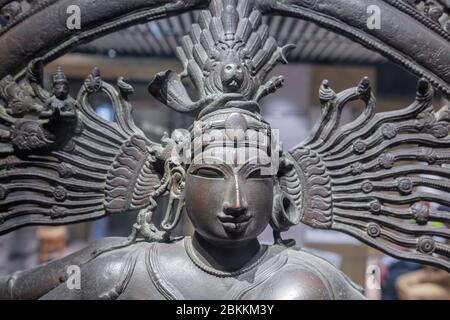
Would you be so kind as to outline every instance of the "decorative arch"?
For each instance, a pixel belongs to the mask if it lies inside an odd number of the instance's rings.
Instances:
[[[334,32],[344,35],[370,49],[378,52],[393,62],[419,77],[426,77],[445,97],[450,98],[450,34],[446,29],[446,24],[439,23],[449,11],[448,3],[442,0],[436,2],[436,7],[441,8],[442,14],[437,17],[426,13],[415,7],[406,0],[256,0],[264,14],[288,16],[308,20]],[[13,3],[18,1],[4,0],[0,2],[3,12],[10,12],[9,23],[0,30],[0,78],[10,74],[21,76],[28,62],[36,58],[42,58],[45,63],[49,62],[62,55],[78,45],[131,25],[207,7],[209,0],[180,0],[176,1],[146,0],[135,0],[125,1],[119,0],[97,1],[71,0],[34,0],[26,12],[13,12],[6,10]],[[68,5],[78,5],[82,13],[82,30],[70,30],[66,27],[67,9]],[[377,5],[381,11],[381,29],[369,29],[366,22],[370,15],[366,9],[371,5]]]

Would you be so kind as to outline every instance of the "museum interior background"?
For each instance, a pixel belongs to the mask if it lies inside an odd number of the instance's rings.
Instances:
[[[284,88],[264,101],[263,115],[273,128],[280,130],[280,137],[285,149],[291,148],[296,141],[301,141],[311,128],[319,113],[318,89],[322,79],[328,78],[334,90],[339,91],[356,85],[362,77],[367,75],[371,80],[377,101],[378,111],[392,110],[409,104],[414,94],[417,79],[387,61],[379,55],[341,36],[321,28],[312,23],[291,18],[273,17],[264,17],[270,26],[270,31],[281,43],[294,43],[298,46],[289,56],[290,63],[276,68],[273,74],[283,74],[286,79]],[[152,140],[159,140],[165,131],[169,133],[176,128],[186,127],[193,121],[180,114],[171,112],[147,93],[147,85],[156,72],[167,69],[180,70],[178,62],[174,57],[174,49],[179,42],[179,38],[187,32],[195,19],[196,11],[182,15],[135,26],[106,36],[77,48],[46,67],[46,81],[49,82],[57,66],[61,66],[70,80],[73,95],[94,66],[99,66],[104,80],[112,81],[123,75],[134,87],[136,92],[131,97],[136,122]],[[314,230],[304,226],[298,226],[289,231],[285,237],[295,238],[297,244],[325,257],[351,277],[355,282],[366,288],[366,295],[372,299],[392,299],[399,298],[395,288],[395,280],[397,275],[422,268],[418,264],[403,262],[385,256],[350,237],[336,232]],[[24,269],[77,250],[92,240],[108,236],[128,236],[135,219],[135,213],[126,215],[114,216],[94,222],[77,224],[66,227],[28,227],[13,233],[0,237],[0,273],[10,273],[20,269]],[[97,112],[106,118],[112,118],[111,104],[104,96],[98,95],[93,100]],[[358,114],[361,106],[354,104],[344,112],[345,120],[350,121]],[[185,220],[178,233],[182,234],[191,232],[189,221]],[[272,233],[268,229],[261,237],[261,241],[272,242]],[[381,291],[375,288],[380,279]],[[442,105],[447,102],[442,100],[435,105]],[[34,241],[37,233],[39,242]]]

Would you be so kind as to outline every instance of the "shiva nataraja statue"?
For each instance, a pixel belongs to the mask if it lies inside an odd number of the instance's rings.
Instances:
[[[100,218],[115,213],[138,211],[137,220],[129,238],[105,238],[76,253],[33,269],[0,278],[0,299],[364,299],[360,289],[330,263],[296,246],[293,241],[282,239],[281,233],[300,222],[315,228],[342,231],[394,257],[420,262],[450,270],[449,228],[435,228],[430,222],[450,223],[450,214],[424,206],[423,200],[450,206],[450,141],[448,136],[449,106],[434,112],[432,86],[425,80],[419,80],[415,101],[405,109],[377,114],[369,80],[364,77],[356,87],[336,94],[324,80],[320,89],[321,117],[308,138],[286,153],[281,149],[276,133],[260,114],[259,101],[284,85],[282,76],[265,79],[277,62],[286,63],[286,55],[293,45],[280,47],[262,22],[261,13],[251,0],[213,0],[208,9],[201,12],[189,35],[183,37],[177,53],[183,67],[182,73],[166,71],[156,75],[148,87],[150,93],[173,110],[194,115],[196,120],[189,131],[176,130],[171,137],[165,136],[160,143],[151,142],[133,122],[129,98],[134,89],[121,78],[117,81],[118,90],[102,80],[98,68],[92,71],[75,99],[68,95],[68,81],[60,68],[54,76],[52,93],[42,85],[43,64],[40,60],[32,61],[22,82],[7,75],[0,83],[0,234],[31,224],[60,225]],[[106,93],[112,101],[115,117],[113,122],[104,121],[93,111],[88,98],[98,92]],[[366,107],[357,119],[345,125],[340,124],[341,111],[350,101],[361,100]],[[188,215],[195,229],[194,235],[180,238],[170,235],[183,213]],[[68,266],[81,267],[81,290],[71,290],[66,284]],[[152,216],[162,196],[169,198],[162,225],[155,225]],[[274,245],[261,245],[257,238],[269,224],[274,229]],[[196,100],[187,91],[182,80],[190,80],[196,91]],[[440,190],[439,196],[425,188]]]

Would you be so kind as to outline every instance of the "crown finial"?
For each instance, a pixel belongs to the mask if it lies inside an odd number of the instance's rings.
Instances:
[[[181,112],[188,112],[203,116],[209,110],[217,110],[218,101],[227,101],[220,108],[229,108],[231,99],[243,103],[239,104],[248,108],[248,103],[256,104],[266,95],[275,91],[282,86],[282,81],[276,81],[272,79],[266,82],[266,77],[278,63],[287,63],[286,54],[295,46],[291,45],[280,47],[274,38],[269,35],[268,28],[262,21],[261,11],[254,4],[255,0],[212,0],[209,9],[200,14],[199,23],[193,25],[190,34],[184,37],[181,42],[181,46],[177,48],[177,55],[181,62],[184,69],[182,73],[178,74],[172,71],[166,71],[158,74],[149,85],[149,92],[157,99],[171,108]],[[194,85],[199,97],[199,101],[193,101],[187,91],[181,79],[188,77]],[[235,102],[232,107],[237,107]],[[212,103],[215,107],[211,108]]]

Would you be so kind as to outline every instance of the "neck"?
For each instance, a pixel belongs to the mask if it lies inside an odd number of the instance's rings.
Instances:
[[[259,258],[261,251],[261,246],[256,238],[251,240],[245,241],[241,243],[231,245],[227,245],[223,243],[219,243],[206,239],[197,233],[195,232],[191,240],[194,249],[198,257],[204,263],[208,266],[218,270],[230,272],[235,271],[253,262]]]

